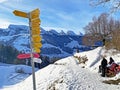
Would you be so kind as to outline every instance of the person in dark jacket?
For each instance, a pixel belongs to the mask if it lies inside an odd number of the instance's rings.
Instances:
[[[101,76],[104,77],[105,77],[105,74],[107,65],[107,61],[104,57],[103,60],[101,62],[102,73]]]
[[[109,65],[110,64],[111,65],[114,61],[112,57],[110,57]]]

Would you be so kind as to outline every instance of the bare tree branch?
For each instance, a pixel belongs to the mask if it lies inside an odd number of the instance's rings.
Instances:
[[[95,6],[102,4],[104,4],[111,1],[109,0],[90,0],[90,5]]]
[[[119,29],[120,31],[120,22],[119,21],[115,21],[111,16],[111,18],[107,17],[110,16],[106,13],[102,13],[97,19],[97,17],[93,17],[92,22],[88,23],[88,25],[84,27],[85,32],[86,36],[85,34],[85,39],[89,39],[88,40],[84,40],[86,43],[91,44],[93,45],[95,41],[103,41],[104,44],[106,40],[109,39],[114,31]],[[93,43],[90,43],[91,42]]]
[[[120,11],[120,0],[90,0],[90,5],[93,6],[105,5],[103,6],[108,5],[110,6],[110,12],[113,13],[118,11],[119,9]]]

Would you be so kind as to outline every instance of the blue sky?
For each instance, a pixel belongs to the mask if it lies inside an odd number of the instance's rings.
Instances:
[[[84,27],[92,20],[93,16],[98,16],[102,13],[105,12],[109,12],[108,7],[99,6],[97,7],[93,7],[89,5],[89,0],[0,0],[0,28],[7,28],[9,24],[24,25],[28,25],[28,19],[20,17],[15,16],[12,12],[15,10],[19,10],[25,12],[29,12],[37,8],[39,8],[40,11],[41,27],[43,27],[46,29],[50,28],[57,29],[58,31],[63,29],[66,33],[67,30],[71,30],[75,32],[75,33],[79,33],[80,32],[84,33],[83,28]],[[117,16],[114,18],[118,18]]]

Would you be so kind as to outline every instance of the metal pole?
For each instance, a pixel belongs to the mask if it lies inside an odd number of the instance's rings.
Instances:
[[[36,90],[36,86],[35,73],[34,67],[33,54],[32,42],[32,38],[31,25],[31,18],[30,20],[31,16],[29,12],[28,16],[29,14],[29,21],[30,33],[30,42],[31,54],[31,60],[32,70],[33,82],[33,90]]]

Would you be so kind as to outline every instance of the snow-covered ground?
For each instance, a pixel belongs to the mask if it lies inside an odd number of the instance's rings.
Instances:
[[[0,63],[0,90],[3,90],[1,89],[5,86],[8,86],[13,85],[20,82],[24,80],[29,76],[32,74],[32,70],[30,66],[22,65],[18,65],[6,64]],[[39,69],[35,69],[36,71]]]
[[[120,55],[118,54],[112,53],[113,51],[114,50],[108,51],[101,47],[97,48],[97,49],[86,52],[77,53],[73,56],[71,56],[60,60],[44,68],[37,71],[36,70],[35,76],[36,74],[36,86],[37,90],[120,90],[120,85],[112,85],[103,83],[102,81],[105,80],[113,79],[114,80],[120,78],[120,74],[117,74],[115,77],[111,78],[105,77],[101,77],[99,73],[98,72],[98,67],[102,58],[102,56],[106,56],[106,59],[109,60],[109,57],[112,56],[115,61],[115,62],[120,63],[119,56],[120,58]],[[24,75],[20,74],[21,75],[25,78],[20,80],[22,81],[18,83],[19,79],[15,77],[11,78],[11,82],[12,80],[17,83],[12,83],[8,81],[10,77],[8,74],[15,72],[15,67],[16,66],[0,66],[0,90],[33,90],[32,78],[31,74],[28,78],[24,77]],[[86,55],[88,59],[88,61],[84,64],[79,64],[78,60],[74,56],[83,56]],[[22,70],[25,70],[26,66],[22,66],[25,68]],[[9,86],[6,82],[10,83]],[[25,71],[29,71],[28,69]],[[18,65],[17,67],[19,67]],[[84,65],[84,69],[83,67]]]

